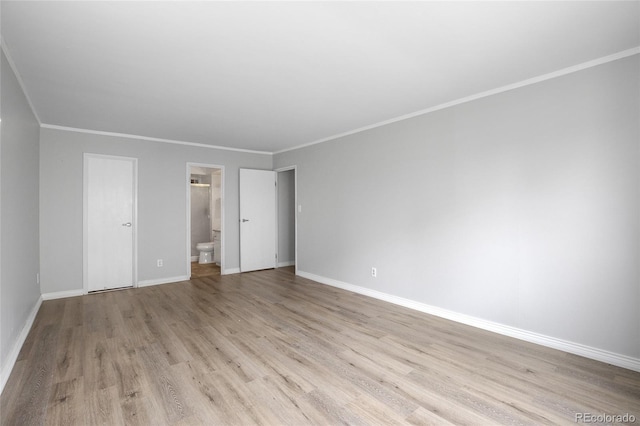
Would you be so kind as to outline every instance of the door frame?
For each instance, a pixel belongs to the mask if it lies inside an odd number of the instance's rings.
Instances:
[[[89,294],[88,281],[88,195],[89,185],[88,178],[89,158],[96,158],[120,160],[124,160],[132,162],[133,168],[133,215],[132,219],[133,235],[132,252],[133,250],[133,266],[132,277],[133,279],[132,288],[138,287],[138,234],[137,230],[138,216],[138,158],[103,154],[89,153],[85,152],[83,155],[83,294]]]
[[[226,237],[225,226],[225,166],[204,163],[186,162],[186,169],[186,229],[186,275],[190,280],[191,274],[191,198],[190,183],[191,167],[197,167],[215,169],[219,169],[221,177],[220,183],[221,187],[221,227],[220,231],[221,235],[220,246],[221,244],[220,263],[220,275],[226,275],[225,267],[225,241]]]
[[[279,173],[293,170],[294,176],[294,248],[294,265],[295,275],[298,275],[298,202],[298,193],[297,170],[297,166],[295,165],[275,169],[276,175],[276,182],[278,182]],[[279,219],[280,213],[278,208],[279,206],[278,197],[279,191],[276,191],[276,252],[278,256],[278,262],[279,260],[279,246],[278,242],[279,238]],[[278,263],[276,261],[276,269]]]

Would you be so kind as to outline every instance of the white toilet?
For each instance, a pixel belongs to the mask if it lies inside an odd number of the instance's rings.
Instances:
[[[196,244],[196,249],[199,250],[199,264],[207,264],[213,262],[213,256],[212,256],[214,249],[214,242],[204,242]]]

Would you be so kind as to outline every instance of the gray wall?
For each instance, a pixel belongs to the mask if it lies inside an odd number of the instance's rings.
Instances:
[[[30,314],[40,299],[40,290],[36,276],[38,272],[39,262],[38,184],[39,180],[39,124],[34,116],[3,51],[1,55],[0,82],[2,93],[0,105],[1,124],[0,139],[0,242],[0,362],[3,384],[8,365],[8,356],[18,342],[18,338]]]
[[[42,128],[41,133],[41,200],[41,280],[43,293],[77,290],[83,289],[82,276],[83,152],[138,157],[138,277],[139,281],[158,280],[186,275],[186,162],[206,163],[225,166],[225,269],[239,268],[239,233],[238,168],[272,169],[272,156],[266,155],[204,148]],[[156,259],[164,259],[164,268],[156,267]]]
[[[479,318],[636,358],[640,358],[640,202],[639,59],[639,55],[324,143],[275,155],[274,168],[297,165],[298,201],[303,210],[298,216],[298,270]],[[370,277],[373,266],[378,268],[378,278]]]
[[[278,182],[278,264],[295,262],[295,173],[292,169],[286,171],[278,172],[277,176]]]

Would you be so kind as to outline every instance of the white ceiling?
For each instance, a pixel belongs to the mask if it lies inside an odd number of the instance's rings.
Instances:
[[[155,2],[115,2],[1,1],[1,34],[42,124],[271,152],[303,145],[612,54],[640,46],[640,10],[638,1],[496,2]]]

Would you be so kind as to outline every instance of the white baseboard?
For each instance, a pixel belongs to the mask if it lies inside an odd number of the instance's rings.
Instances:
[[[302,277],[324,284],[350,291],[429,314],[489,331],[570,353],[640,372],[640,359],[564,340],[482,319],[429,305],[419,302],[347,283],[299,270],[297,274]]]
[[[295,261],[287,261],[283,262],[279,262],[277,265],[278,268],[282,267],[286,267],[295,265]]]
[[[16,362],[23,345],[33,324],[38,311],[43,301],[42,295],[38,299],[31,311],[21,331],[8,354],[6,359],[0,371],[0,394],[1,394]]]
[[[199,260],[199,256],[191,256],[191,262],[194,262]]]
[[[42,294],[42,299],[45,300],[52,300],[56,299],[72,297],[81,296],[85,294],[83,289],[79,289],[77,290],[71,290],[58,292],[46,293]]]
[[[240,273],[240,269],[239,267],[237,268],[228,268],[221,271],[221,275],[225,275],[234,274]]]
[[[171,277],[156,279],[139,281],[137,287],[144,287],[172,283],[190,280],[190,277],[186,276],[177,276],[175,277]]]

